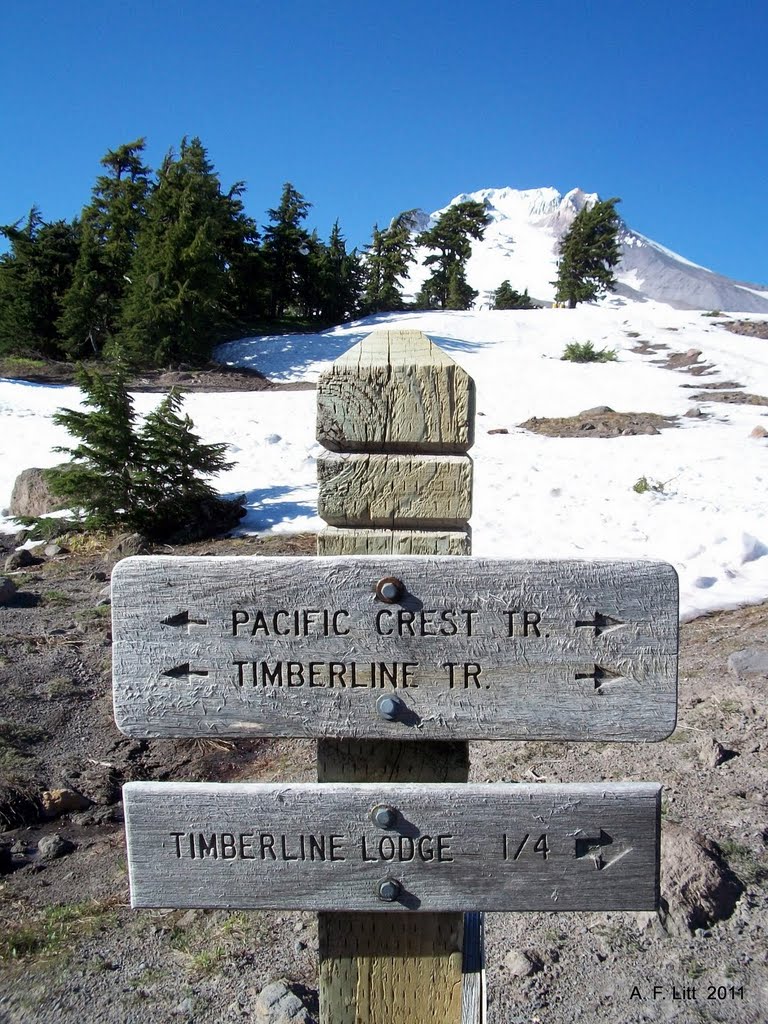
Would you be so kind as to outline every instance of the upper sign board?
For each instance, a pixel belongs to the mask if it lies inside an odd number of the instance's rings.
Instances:
[[[131,736],[279,736],[433,739],[661,740],[675,727],[678,633],[678,579],[671,565],[649,562],[525,561],[456,557],[347,557],[333,558],[276,558],[136,557],[120,561],[112,576],[114,692],[116,724]]]
[[[136,907],[247,908],[372,911],[652,910],[658,906],[660,786],[652,783],[548,784],[523,785],[128,783],[123,789],[132,905]]]

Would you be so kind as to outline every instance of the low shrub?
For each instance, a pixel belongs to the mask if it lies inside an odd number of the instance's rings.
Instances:
[[[616,350],[610,349],[606,349],[596,350],[590,340],[582,343],[574,342],[567,345],[561,358],[563,360],[577,362],[601,362],[616,361],[617,357]]]

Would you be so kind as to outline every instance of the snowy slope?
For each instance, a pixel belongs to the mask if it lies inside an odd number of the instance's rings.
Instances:
[[[681,578],[681,613],[687,618],[715,609],[768,600],[768,441],[749,436],[755,425],[768,426],[768,406],[693,401],[702,382],[738,381],[751,393],[768,395],[768,341],[727,333],[705,316],[652,302],[515,312],[426,313],[374,317],[318,334],[245,339],[221,347],[218,358],[258,368],[278,380],[314,380],[325,366],[376,327],[421,328],[474,376],[477,386],[473,544],[475,554],[511,557],[663,558],[674,564]],[[309,391],[189,394],[185,406],[206,441],[229,441],[235,468],[216,481],[223,491],[247,495],[248,514],[242,525],[249,531],[316,529],[323,526],[316,516],[315,392]],[[66,443],[66,434],[50,422],[53,410],[79,402],[76,388],[45,387],[0,380],[0,508],[7,505],[16,473],[29,465],[50,466],[60,460],[53,446]],[[524,431],[516,425],[531,416],[568,415],[599,405],[630,412],[654,412],[681,417],[679,427],[656,435],[600,439],[552,439]],[[695,348],[717,369],[710,377],[698,378],[654,365],[652,355],[635,354],[636,334],[648,342],[666,344],[673,353]],[[619,350],[617,363],[575,365],[559,359],[567,342],[589,340]],[[632,486],[642,476],[665,483],[664,493],[636,493]],[[147,413],[161,396],[136,395],[138,411]],[[695,404],[710,418],[686,418],[682,415]],[[507,428],[508,434],[489,434],[492,428]]]
[[[554,296],[553,282],[556,276],[557,243],[581,208],[599,198],[575,188],[563,196],[554,188],[519,190],[508,188],[489,188],[455,197],[449,205],[470,199],[484,203],[492,219],[481,242],[475,242],[467,273],[470,284],[480,292],[479,304],[487,304],[491,292],[506,278],[519,292],[526,288],[532,297],[550,304]],[[619,283],[618,296],[640,300],[654,299],[682,309],[719,310],[768,313],[768,290],[736,282],[695,264],[622,224],[620,240],[623,256],[616,273]],[[406,289],[409,296],[414,296],[428,273],[420,264],[427,250],[418,250],[418,265],[413,267]],[[433,223],[442,211],[420,217],[420,227]]]

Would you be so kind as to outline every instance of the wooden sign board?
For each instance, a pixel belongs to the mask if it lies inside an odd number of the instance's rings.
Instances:
[[[549,784],[242,784],[137,782],[123,787],[132,907],[377,911],[501,911],[648,910],[657,908],[661,786],[649,783]]]
[[[329,558],[276,558],[136,557],[120,561],[112,576],[114,697],[118,728],[131,736],[280,736],[433,739],[661,740],[675,727],[678,635],[678,579],[672,566],[655,562],[523,561],[459,557],[397,556],[389,557],[352,556]]]

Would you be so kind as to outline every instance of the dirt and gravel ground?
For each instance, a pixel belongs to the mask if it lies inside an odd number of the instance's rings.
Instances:
[[[315,744],[305,741],[220,742],[127,740],[112,722],[110,679],[110,619],[104,591],[111,566],[103,545],[85,543],[80,550],[55,556],[11,574],[19,589],[13,602],[0,610],[0,814],[7,830],[0,837],[5,854],[0,900],[0,1020],[5,1024],[120,1024],[127,1021],[248,1021],[261,988],[281,976],[294,982],[310,1011],[316,1011],[316,924],[313,914],[129,910],[119,785],[130,779],[229,780],[312,780]],[[522,743],[472,743],[473,781],[553,781],[650,780],[664,784],[662,892],[668,909],[660,914],[487,914],[487,976],[490,1022],[705,1021],[759,1022],[768,1018],[768,881],[766,673],[736,678],[726,667],[731,652],[750,647],[767,650],[768,605],[700,618],[682,627],[679,726],[669,741],[650,745]],[[313,536],[288,538],[223,540],[176,549],[179,554],[313,553]],[[44,821],[39,810],[42,792],[69,787],[91,800],[88,806]]]

